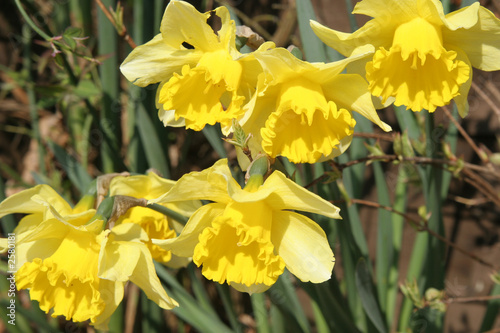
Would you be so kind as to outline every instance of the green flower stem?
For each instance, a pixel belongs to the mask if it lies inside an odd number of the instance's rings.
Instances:
[[[184,225],[188,222],[189,218],[186,217],[177,212],[158,204],[148,204],[146,207],[150,209],[154,210],[174,219]]]

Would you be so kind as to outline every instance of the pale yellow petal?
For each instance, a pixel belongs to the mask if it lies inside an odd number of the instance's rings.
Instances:
[[[183,65],[195,65],[203,53],[192,50],[181,50],[173,48],[165,43],[161,34],[158,34],[150,41],[145,44],[136,47],[127,57],[120,67],[122,74],[132,83],[139,86],[144,87],[150,84],[168,80],[172,76],[174,72],[180,72]]]
[[[229,197],[227,193],[227,182],[235,182],[227,165],[227,159],[222,159],[218,161],[211,167],[200,172],[192,172],[181,177],[170,191],[164,195],[156,199],[147,201],[150,203],[164,203],[199,199],[210,200],[223,203],[229,201]]]
[[[137,224],[133,223],[127,223],[114,226],[112,230],[106,232],[106,237],[104,237],[99,256],[99,276],[106,279],[118,281],[127,281],[137,266],[140,255],[140,248],[145,246],[142,242],[147,242],[149,238],[145,231]]]
[[[221,45],[227,50],[229,50],[232,55],[237,56],[241,54],[235,48],[236,29],[235,22],[230,18],[230,14],[228,10],[225,6],[220,6],[215,9],[215,14],[220,18],[221,22],[221,27],[219,31],[217,31],[217,35]]]
[[[275,210],[283,210],[288,209],[314,213],[337,219],[341,219],[339,212],[340,209],[317,195],[307,190],[286,177],[284,174],[278,171],[274,171],[266,180],[264,184],[255,192],[250,192],[234,187],[229,187],[229,192],[233,200],[239,202],[254,202],[263,200]]]
[[[328,28],[315,21],[310,22],[311,27],[314,32],[325,44],[341,53],[345,56],[350,56],[358,48],[370,44],[377,48],[381,46],[385,46],[390,47],[395,27],[396,26],[389,21],[383,22],[376,20],[370,20],[362,27],[352,34],[338,31]]]
[[[46,201],[53,206],[56,210],[62,214],[67,214],[72,211],[71,206],[54,190],[49,186],[44,184],[42,185],[38,185],[29,189],[19,192],[7,198],[0,203],[0,218],[6,215],[17,213],[21,213],[28,214],[45,212],[47,207],[31,200],[32,196],[39,195]]]
[[[500,20],[490,11],[483,7],[478,7],[478,19],[477,24],[468,29],[459,29],[455,30],[443,29],[443,39],[446,47],[448,44],[454,47],[459,48],[466,53],[472,66],[487,71],[500,70]],[[455,17],[450,14],[446,19],[456,22]],[[467,11],[467,15],[473,15],[473,8]],[[459,12],[459,18],[465,15],[465,13]]]
[[[160,30],[166,44],[174,48],[180,48],[183,43],[187,43],[195,48],[205,52],[214,50],[219,44],[218,39],[211,27],[206,22],[210,16],[210,12],[204,13],[199,13],[190,3],[183,1],[171,1],[168,5],[162,18]]]
[[[175,300],[168,296],[157,275],[151,255],[146,246],[140,247],[140,258],[133,274],[130,278],[131,283],[132,282],[142,289],[148,298],[153,301],[159,306],[164,309],[171,309],[179,305]]]
[[[473,70],[472,72],[471,64],[467,56],[463,51],[459,49],[454,49],[457,53],[457,59],[462,61],[468,65],[470,69],[470,74],[468,80],[460,86],[459,91],[459,95],[454,98],[459,114],[462,118],[466,116],[469,111],[468,96],[472,81],[473,74],[472,76]]]
[[[98,316],[96,318],[92,325],[99,330],[108,330],[108,326],[111,316],[114,312],[123,299],[125,282],[112,281],[101,279],[99,282],[99,287],[100,297],[106,305],[102,313]]]
[[[459,29],[470,29],[478,23],[479,17],[479,11],[481,7],[479,2],[476,2],[471,5],[452,12],[446,15],[443,21],[447,29],[451,31],[455,31]]]
[[[361,76],[353,74],[343,74],[336,77],[324,86],[323,87],[327,99],[335,101],[339,106],[357,112],[377,125],[385,131],[391,131],[392,129],[389,125],[381,121],[371,99],[371,95],[368,91],[368,85],[364,79]]]
[[[289,271],[304,282],[320,283],[330,279],[335,262],[334,256],[327,239],[325,233],[317,223],[302,215],[292,212],[273,212],[272,237],[272,241],[276,248],[279,256],[283,258]]]
[[[215,218],[223,213],[226,206],[225,204],[211,203],[202,207],[193,214],[178,237],[171,239],[162,239],[164,240],[153,239],[153,244],[160,246],[164,250],[172,251],[173,254],[182,257],[192,257],[195,246],[198,244],[198,238],[201,233],[206,227],[210,226],[212,222]]]

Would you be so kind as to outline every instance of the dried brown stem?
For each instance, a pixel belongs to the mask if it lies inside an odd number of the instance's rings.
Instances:
[[[489,295],[485,296],[481,296],[463,297],[458,297],[448,298],[443,301],[445,303],[454,303],[475,302],[480,302],[493,300],[498,299],[500,299],[500,295]]]
[[[453,116],[449,110],[446,106],[443,106],[442,108],[445,114],[449,119],[453,123],[464,138],[476,153],[482,161],[484,163],[488,163],[489,161],[487,155],[482,152],[480,148],[476,145],[472,138],[469,135]]]
[[[105,6],[102,2],[101,0],[94,0],[101,9],[105,15],[115,28],[120,37],[122,37],[129,45],[132,49],[136,48],[137,46],[130,35],[129,35],[125,26],[118,27],[113,16],[110,12]]]
[[[495,270],[499,270],[499,267],[493,264],[486,261],[474,254],[467,251],[439,234],[428,228],[426,221],[419,221],[413,218],[407,214],[395,210],[391,207],[382,205],[376,202],[352,198],[354,199],[350,199],[350,203],[360,204],[371,207],[376,208],[384,209],[395,214],[402,216],[407,221],[416,227],[420,231],[425,231],[434,237],[445,243],[447,245],[476,261],[483,265]]]
[[[360,133],[356,132],[352,135],[355,137],[364,138],[374,139],[392,142],[394,141],[394,135],[392,134],[387,134],[367,133]]]

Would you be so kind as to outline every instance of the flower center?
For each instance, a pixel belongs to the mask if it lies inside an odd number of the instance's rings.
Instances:
[[[175,119],[184,118],[186,127],[198,131],[202,130],[206,124],[213,125],[218,122],[223,126],[230,126],[233,119],[242,116],[241,106],[245,98],[237,93],[242,72],[241,64],[231,59],[227,51],[221,50],[220,51],[205,53],[196,67],[192,68],[188,65],[183,66],[181,74],[174,73],[171,79],[163,85],[159,93],[158,103],[163,104],[163,110],[175,110]]]
[[[194,250],[193,261],[198,266],[203,265],[202,273],[207,278],[222,283],[226,281],[237,290],[251,293],[265,291],[272,285],[283,272],[285,265],[283,259],[274,253],[274,247],[271,241],[272,210],[263,202],[247,203],[231,202],[222,215],[213,220],[211,227],[205,228],[199,237],[199,242]]]
[[[39,301],[41,310],[47,312],[53,308],[53,316],[63,315],[68,319],[81,322],[90,319],[94,323],[96,317],[102,313],[106,305],[99,292],[99,279],[97,275],[99,251],[100,247],[96,239],[96,234],[72,229],[66,236],[52,255],[44,260],[36,258],[31,262],[25,263],[16,274],[16,282],[18,289],[30,289],[30,299]]]
[[[326,101],[320,85],[307,80],[301,79],[283,84],[276,106],[276,111],[271,114],[267,120],[265,126],[261,131],[262,141],[262,146],[265,152],[273,157],[280,155],[286,156],[291,161],[295,163],[315,163],[319,158],[329,156],[337,147],[342,139],[352,135],[355,122],[350,112],[344,109],[338,109],[334,101]]]
[[[437,107],[447,105],[454,97],[458,96],[460,86],[468,80],[470,73],[470,68],[465,62],[456,59],[457,53],[453,50],[448,51],[443,47],[441,29],[422,18],[418,17],[401,25],[396,29],[392,45],[389,51],[382,47],[374,54],[373,61],[366,63],[366,75],[369,82],[369,89],[374,96],[381,96],[384,102],[391,96],[396,98],[394,105],[406,105],[408,109],[415,111],[426,109],[433,112]]]

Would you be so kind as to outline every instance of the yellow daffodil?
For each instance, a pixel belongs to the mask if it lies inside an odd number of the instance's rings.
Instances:
[[[160,82],[157,94],[157,104],[159,115],[165,126],[180,126],[199,131],[207,124],[221,123],[224,129],[229,130],[233,119],[241,117],[243,111],[241,107],[254,90],[257,75],[259,71],[259,65],[251,55],[245,56],[238,52],[235,46],[235,23],[231,20],[227,8],[219,7],[210,12],[200,13],[191,5],[183,1],[170,1],[162,18],[160,33],[152,40],[134,49],[119,68],[127,79],[138,86],[146,86],[152,83]],[[216,33],[206,21],[214,14],[220,19],[222,26]],[[259,49],[271,48],[274,43],[264,43]]]
[[[376,51],[371,60],[366,65],[366,77],[373,95],[382,97],[383,102],[394,96],[396,106],[404,105],[415,112],[424,109],[432,112],[438,107],[449,104],[454,98],[460,114],[463,118],[468,112],[467,94],[470,88],[472,76],[472,66],[487,71],[500,69],[500,21],[490,11],[476,3],[444,16],[442,4],[437,0],[392,0],[388,1],[364,0],[356,4],[353,13],[374,17],[361,28],[352,34],[331,30],[315,22],[311,22],[312,28],[323,42],[347,56],[351,54],[357,47],[367,44],[373,45]]]
[[[338,208],[288,179],[279,171],[273,172],[264,183],[248,185],[243,190],[234,179],[225,159],[219,161],[213,166],[201,172],[193,172],[182,177],[168,193],[152,202],[171,202],[177,200],[188,200],[201,199],[213,201],[195,212],[177,238],[164,240],[153,240],[154,243],[180,256],[191,257],[196,265],[203,266],[202,273],[206,278],[221,283],[226,282],[237,290],[251,293],[264,291],[274,284],[286,267],[301,280],[319,283],[328,280],[331,276],[335,260],[324,231],[315,222],[301,214],[291,211],[292,209],[324,215],[333,218],[340,218]]]
[[[16,268],[15,279],[18,290],[29,289],[31,299],[38,301],[41,309],[48,313],[51,309],[53,318],[60,315],[77,322],[89,320],[96,328],[106,329],[109,318],[123,298],[125,283],[130,280],[143,289],[149,298],[153,300],[162,308],[171,309],[178,304],[166,294],[155,272],[151,255],[145,243],[150,239],[138,224],[125,224],[117,226],[110,230],[103,230],[104,220],[88,205],[91,201],[87,200],[73,208],[51,188],[46,185],[40,185],[11,196],[0,204],[0,217],[14,213],[29,214],[24,217],[14,231],[16,242]],[[8,246],[5,238],[0,243],[0,252],[4,252]]]
[[[109,192],[110,196],[121,195],[131,196],[135,198],[154,199],[159,197],[170,190],[176,182],[166,179],[160,177],[153,172],[150,172],[146,175],[139,175],[126,177],[120,176],[113,178],[110,184]],[[164,239],[173,238],[177,236],[176,230],[181,230],[182,226],[175,220],[148,208],[136,206],[131,208],[117,220],[116,224],[127,223],[135,223],[140,225],[146,232],[150,239]],[[147,244],[154,259],[167,265],[176,267],[188,263],[187,261],[179,258],[172,258],[171,251],[166,251],[154,244],[149,240]],[[182,215],[187,217],[191,216],[201,205],[201,201],[185,201],[187,202],[166,203],[162,205]]]
[[[313,163],[340,155],[351,143],[355,122],[350,111],[356,111],[380,126],[386,132],[392,128],[381,121],[373,105],[366,81],[361,76],[353,74],[340,74],[346,65],[366,55],[362,54],[341,61],[330,63],[310,63],[299,60],[285,49],[277,48],[255,55],[265,71],[259,78],[256,94],[247,106],[249,110],[240,122],[246,133],[251,133],[262,146],[263,150],[272,157],[280,155],[284,156],[294,163]]]

